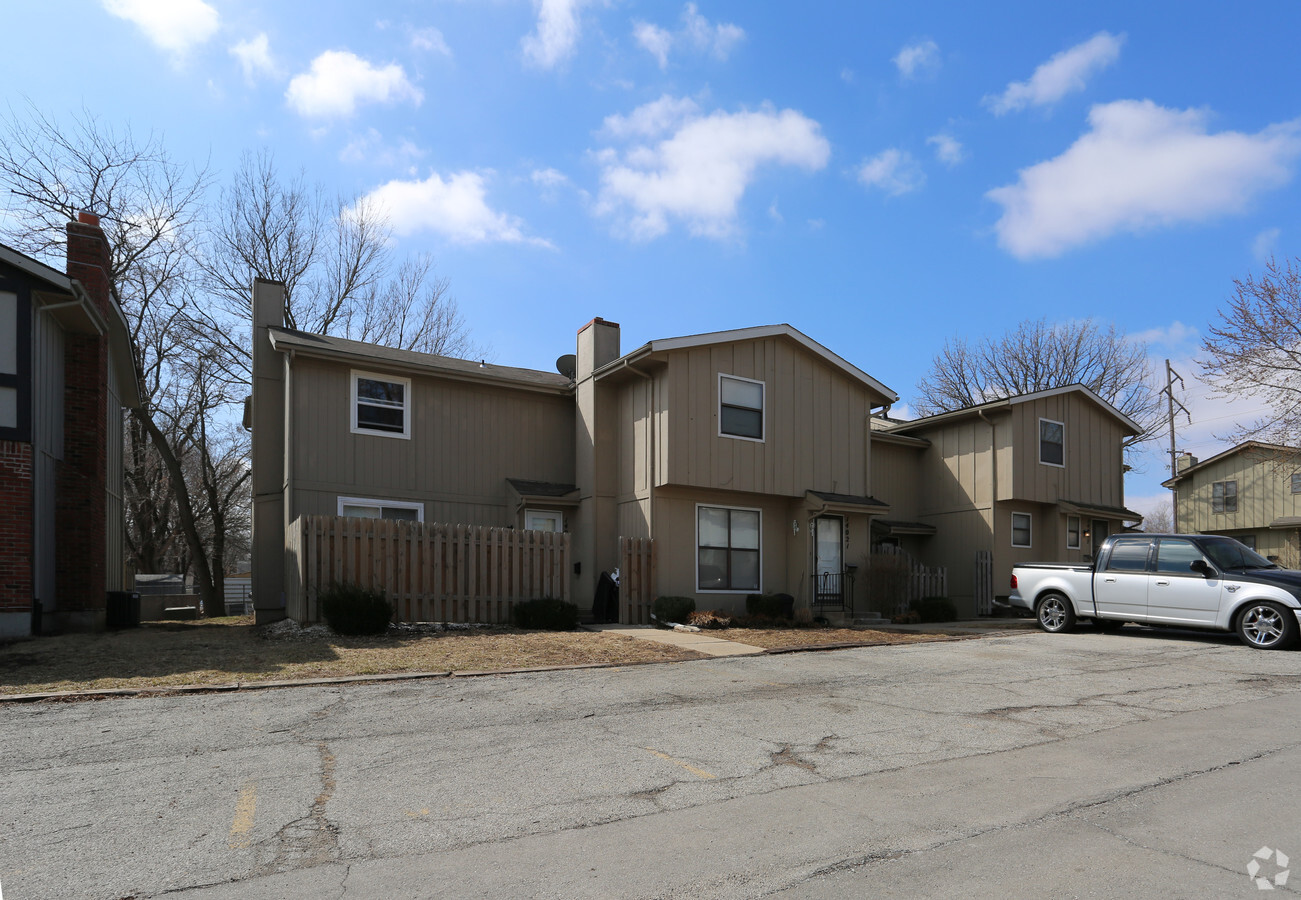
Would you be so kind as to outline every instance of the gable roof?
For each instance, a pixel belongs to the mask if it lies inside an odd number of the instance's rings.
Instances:
[[[75,299],[66,303],[61,300],[54,304],[58,309],[49,313],[66,328],[76,332],[106,335],[112,349],[111,361],[118,379],[120,401],[127,407],[136,408],[140,406],[139,382],[135,367],[128,324],[116,298],[109,299],[110,314],[107,319],[91,299],[81,282],[54,268],[6,245],[0,243],[0,265],[8,265],[30,278],[44,283],[50,291],[70,296]]]
[[[332,336],[310,333],[277,326],[268,326],[272,347],[282,352],[291,350],[308,356],[345,361],[359,366],[438,375],[455,379],[544,392],[566,394],[572,392],[572,382],[563,375],[536,370],[503,366],[408,350],[404,350]]]
[[[975,415],[985,412],[1006,409],[1019,404],[1069,393],[1077,392],[1093,402],[1121,423],[1132,434],[1141,434],[1143,429],[1132,419],[1083,384],[1073,384],[1057,388],[1047,389],[995,400],[910,421],[888,427],[885,432],[904,434],[934,425]]]
[[[1255,441],[1247,441],[1232,447],[1194,465],[1190,466],[1162,483],[1166,487],[1171,487],[1192,474],[1198,472],[1211,465],[1237,454],[1251,450],[1261,450],[1285,456],[1301,454],[1301,449],[1277,444]]]
[[[631,362],[641,357],[661,352],[718,344],[774,337],[783,337],[793,341],[880,396],[884,403],[898,402],[899,397],[894,391],[849,362],[788,324],[778,324],[652,340],[597,370],[597,376],[622,364]]]

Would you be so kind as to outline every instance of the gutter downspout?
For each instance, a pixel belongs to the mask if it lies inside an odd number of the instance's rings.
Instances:
[[[292,364],[295,354],[293,348],[289,348],[284,357],[284,402],[285,406],[284,423],[284,480],[283,484],[285,525],[286,529],[295,521],[294,511],[293,444],[292,440],[293,434],[293,387]]]
[[[654,540],[654,491],[656,483],[656,460],[658,454],[656,420],[656,385],[653,377],[632,365],[625,356],[623,363],[623,367],[643,378],[650,384],[650,402],[648,419],[649,423],[649,442],[650,450],[648,492],[647,524],[650,537]]]
[[[997,523],[996,508],[998,492],[998,471],[996,441],[996,426],[986,415],[985,410],[977,408],[977,415],[990,427],[991,449],[991,497],[990,501],[991,523],[991,563],[992,561],[992,554],[997,544]],[[993,586],[991,582],[990,587],[990,602],[993,603]]]

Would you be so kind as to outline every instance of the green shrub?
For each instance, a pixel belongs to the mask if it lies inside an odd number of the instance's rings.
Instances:
[[[557,631],[572,631],[578,626],[579,611],[576,604],[554,598],[546,597],[519,602],[512,609],[512,619],[515,625],[522,629]]]
[[[362,588],[356,585],[332,583],[329,588],[320,595],[320,608],[330,628],[338,634],[349,635],[379,634],[386,631],[393,614],[393,609],[386,599],[383,591]]]
[[[932,596],[913,601],[911,605],[912,610],[916,612],[921,622],[928,623],[952,621],[957,619],[957,612],[954,604],[949,598]]]
[[[794,598],[790,594],[780,593],[766,593],[764,594],[749,594],[746,598],[746,609],[747,615],[775,619],[792,619]]]
[[[652,612],[657,622],[662,625],[668,623],[685,623],[688,617],[696,608],[695,600],[689,597],[675,596],[661,596],[656,598],[652,606]]]

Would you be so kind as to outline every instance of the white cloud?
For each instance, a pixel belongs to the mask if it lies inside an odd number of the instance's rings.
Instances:
[[[616,114],[607,117],[603,123],[603,131],[614,138],[621,139],[636,137],[654,138],[673,130],[690,119],[697,117],[699,106],[689,98],[675,98],[666,94],[657,100],[639,107],[627,116]]]
[[[182,56],[194,46],[204,43],[217,31],[220,17],[215,9],[203,0],[102,0],[104,7],[110,14],[129,21],[141,29],[152,43],[175,56]]]
[[[372,203],[386,215],[394,233],[403,236],[422,231],[432,231],[458,243],[469,244],[499,242],[551,246],[547,241],[525,236],[520,218],[490,209],[486,199],[485,177],[492,172],[461,171],[449,175],[446,180],[436,172],[423,180],[394,180],[382,185],[366,195],[363,202]]]
[[[1168,355],[1181,355],[1194,353],[1200,345],[1200,331],[1195,327],[1186,325],[1178,320],[1168,326],[1154,328],[1128,335],[1129,340],[1145,343],[1152,347],[1164,348]]]
[[[569,184],[568,176],[553,168],[534,170],[531,174],[532,183],[544,189],[552,189]]]
[[[918,189],[925,184],[925,176],[919,165],[908,152],[893,148],[889,148],[861,164],[857,171],[858,180],[866,186],[879,188],[891,196],[898,196]]]
[[[993,189],[985,194],[1004,208],[995,227],[1000,245],[1018,258],[1051,257],[1071,248],[1123,230],[1134,232],[1186,222],[1197,222],[1242,210],[1255,194],[1289,181],[1293,159],[1301,152],[1301,119],[1273,126],[1253,135],[1230,131],[1208,134],[1205,110],[1171,110],[1148,101],[1123,101],[1094,106],[1089,115],[1091,129],[1059,156],[1020,171],[1018,183]]]
[[[840,72],[840,76],[841,80],[848,84],[853,84],[855,80],[855,74],[854,70],[848,67],[843,67]]]
[[[653,24],[641,21],[634,23],[633,36],[637,43],[657,60],[659,67],[664,70],[667,66],[669,54],[672,48],[673,36],[671,32]]]
[[[1028,81],[1010,83],[1003,94],[986,96],[982,102],[998,116],[1030,106],[1052,105],[1068,93],[1084,90],[1088,78],[1115,62],[1118,58],[1125,35],[1114,35],[1103,31],[1084,42],[1059,53],[1038,67]]]
[[[533,0],[538,12],[536,31],[520,40],[525,61],[542,69],[549,69],[571,56],[577,43],[581,30],[579,14],[583,6],[590,4],[593,0]]]
[[[710,54],[720,60],[726,60],[734,46],[745,38],[745,30],[732,23],[712,23],[699,12],[695,3],[687,3],[683,8],[681,28],[675,33],[654,24],[639,21],[634,24],[633,35],[638,44],[655,57],[661,69],[667,68],[670,53],[675,46],[692,48],[699,52]]]
[[[936,158],[941,162],[951,167],[961,163],[965,158],[965,153],[962,144],[950,135],[942,133],[927,138],[927,145],[934,145]]]
[[[1252,243],[1252,249],[1253,257],[1259,262],[1264,262],[1274,256],[1278,240],[1281,235],[1281,229],[1275,227],[1264,230],[1257,234]]]
[[[364,134],[354,136],[339,153],[339,159],[346,163],[364,163],[384,167],[411,167],[414,162],[424,156],[425,152],[413,142],[405,138],[399,140],[394,144],[387,143],[379,131],[370,127]]]
[[[905,45],[893,59],[903,79],[913,79],[929,72],[933,72],[939,68],[940,64],[939,46],[932,40],[924,40]]]
[[[410,43],[414,49],[433,52],[449,57],[453,55],[440,29],[432,27],[410,30]]]
[[[229,48],[229,52],[240,64],[246,81],[251,84],[255,82],[258,76],[273,76],[277,74],[277,67],[270,53],[268,36],[264,33],[259,33],[256,37],[241,41]]]
[[[403,68],[396,64],[378,67],[348,51],[327,51],[314,58],[309,72],[298,74],[291,80],[285,97],[291,108],[304,117],[323,118],[341,118],[353,115],[358,105],[365,103],[390,104],[406,100],[418,106],[423,101],[423,93],[409,81]]]
[[[694,101],[666,96],[625,116],[612,116],[606,119],[604,132],[617,138],[646,138],[654,143],[635,144],[621,151],[605,147],[593,155],[602,168],[597,213],[616,217],[622,230],[635,239],[650,239],[666,233],[672,220],[683,222],[691,234],[719,239],[735,234],[738,204],[761,166],[773,164],[793,166],[812,171],[825,167],[831,150],[818,123],[791,109],[778,111],[766,106],[757,111],[723,112],[701,115]]]

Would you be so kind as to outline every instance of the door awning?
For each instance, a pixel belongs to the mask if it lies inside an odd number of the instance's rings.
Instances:
[[[810,509],[828,512],[838,512],[876,516],[886,514],[890,511],[889,505],[870,496],[849,495],[820,491],[806,490],[805,501]]]

